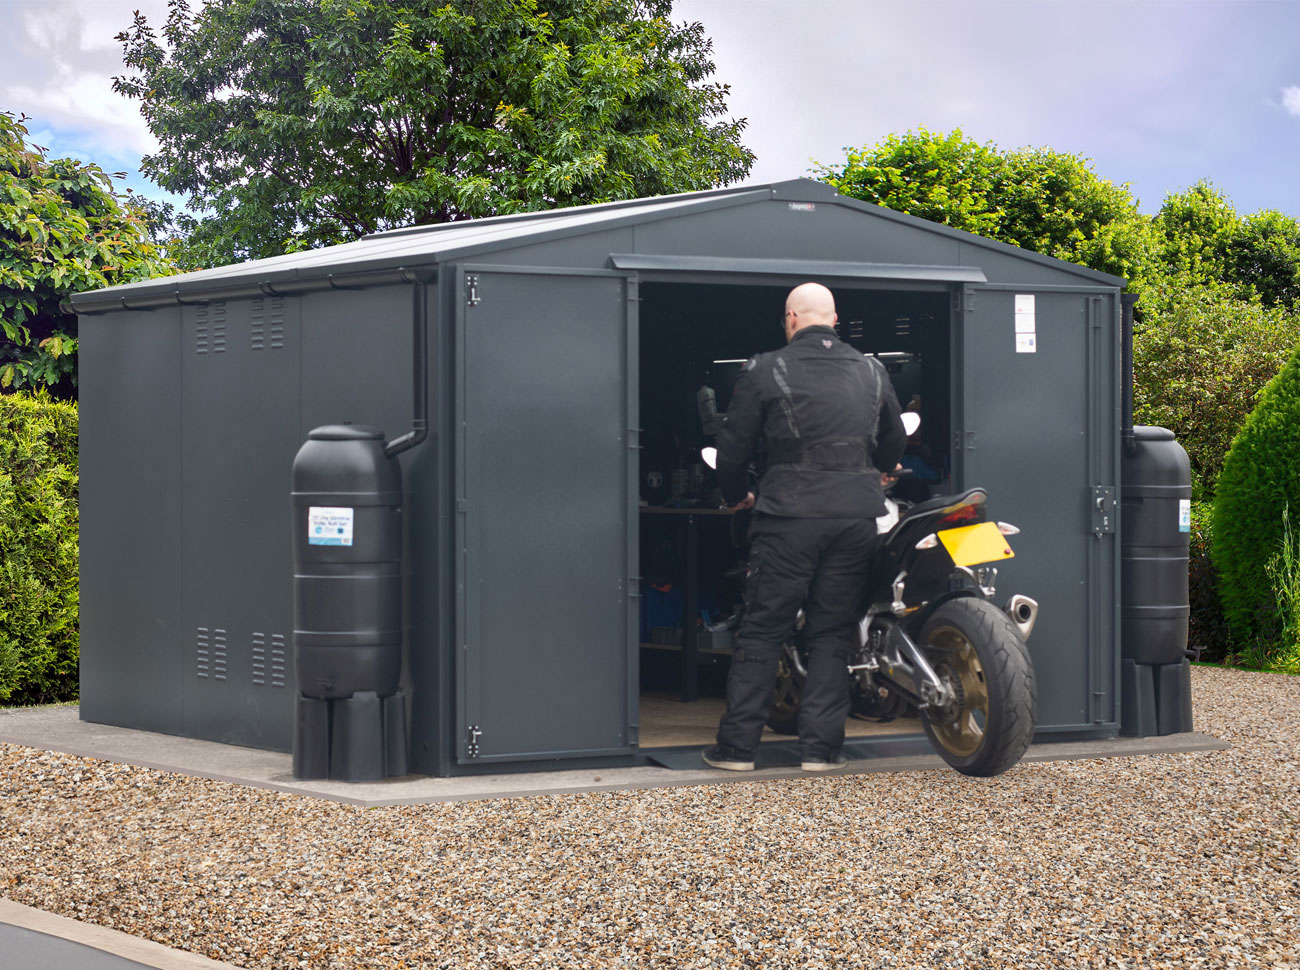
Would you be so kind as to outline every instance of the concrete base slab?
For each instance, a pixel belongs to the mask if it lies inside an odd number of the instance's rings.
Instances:
[[[370,783],[294,780],[290,755],[80,721],[76,705],[0,710],[0,742],[136,765],[368,807],[593,791],[651,788],[806,777],[805,772],[785,766],[740,773],[718,771],[700,763],[697,769],[654,766],[569,770],[440,778],[411,776]],[[1231,745],[1210,736],[1195,732],[1158,737],[1109,739],[1032,745],[1024,759],[1028,762],[1223,750]],[[836,774],[856,774],[948,768],[935,754],[908,754],[853,761]]]

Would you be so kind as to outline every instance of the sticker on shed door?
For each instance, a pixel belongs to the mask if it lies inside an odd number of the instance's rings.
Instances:
[[[1036,300],[1034,294],[1017,294],[1014,298],[1014,313],[1015,347],[1016,353],[1036,353]]]
[[[353,546],[354,509],[349,507],[309,507],[308,545]]]

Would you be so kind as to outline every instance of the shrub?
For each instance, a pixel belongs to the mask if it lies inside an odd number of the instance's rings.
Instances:
[[[1266,384],[1277,374],[1300,339],[1300,314],[1238,298],[1222,287],[1198,286],[1187,279],[1167,281],[1144,298],[1146,317],[1134,335],[1134,403],[1136,423],[1160,426],[1173,430],[1189,455],[1197,497],[1209,498],[1214,494],[1226,454]]]
[[[76,697],[78,684],[78,540],[77,411],[74,406],[53,400],[42,392],[35,396],[20,394],[0,395],[0,701],[17,704],[43,703]]]
[[[1228,629],[1223,614],[1211,557],[1211,536],[1212,504],[1198,501],[1193,503],[1189,555],[1189,617],[1188,646],[1198,651],[1198,659],[1209,662],[1221,662],[1231,654]]]
[[[1260,666],[1295,674],[1300,672],[1300,532],[1292,528],[1288,507],[1283,508],[1282,527],[1279,546],[1265,566],[1276,605],[1279,633],[1275,642],[1261,646]]]
[[[1265,388],[1226,457],[1215,498],[1212,528],[1212,553],[1225,615],[1235,642],[1241,648],[1274,644],[1282,632],[1275,597],[1269,581],[1268,567],[1281,548],[1284,510],[1300,506],[1300,365],[1300,347]]]

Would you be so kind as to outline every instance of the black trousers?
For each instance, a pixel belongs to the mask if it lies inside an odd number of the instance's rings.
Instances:
[[[834,519],[757,516],[752,530],[744,614],[737,634],[727,686],[727,710],[718,727],[717,742],[748,752],[755,751],[769,713],[782,645],[792,635],[799,608],[805,609],[804,643],[808,654],[808,672],[800,707],[798,730],[804,756],[825,758],[838,753],[844,741],[844,724],[850,708],[850,681],[846,671],[848,655],[855,643],[870,556],[877,542],[876,524],[873,518]]]

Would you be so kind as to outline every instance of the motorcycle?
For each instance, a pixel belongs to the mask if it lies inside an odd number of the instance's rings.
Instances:
[[[975,487],[959,494],[934,497],[906,508],[891,499],[888,518],[878,524],[881,539],[869,565],[867,605],[846,670],[852,681],[853,714],[885,721],[914,707],[934,750],[956,771],[973,776],[995,776],[1017,764],[1030,744],[1036,716],[1036,684],[1027,642],[1037,620],[1038,602],[1021,594],[1012,595],[1001,608],[995,605],[997,562],[1015,556],[1007,540],[1020,530],[1005,522],[987,521],[987,492]],[[807,664],[797,628],[783,649],[769,725],[793,734]],[[920,419],[911,413],[904,415],[909,435],[915,431]],[[716,466],[716,452],[704,459]]]

